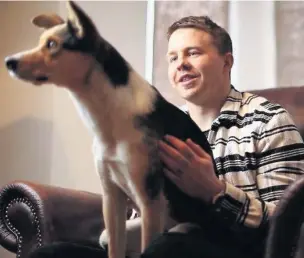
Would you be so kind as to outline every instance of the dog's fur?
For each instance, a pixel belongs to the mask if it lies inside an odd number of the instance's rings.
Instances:
[[[126,201],[128,196],[136,204],[140,211],[142,221],[141,248],[142,252],[147,246],[158,234],[163,233],[168,217],[177,222],[192,222],[212,229],[217,240],[222,236],[226,242],[234,238],[232,233],[228,237],[228,232],[217,233],[212,215],[209,216],[208,210],[201,200],[197,200],[188,196],[163,176],[163,165],[158,156],[157,141],[167,134],[173,135],[182,140],[190,138],[199,145],[212,157],[212,152],[205,136],[189,116],[165,100],[158,91],[139,75],[111,44],[101,37],[90,18],[73,2],[68,2],[69,18],[65,21],[57,15],[40,15],[34,18],[32,22],[37,26],[44,29],[37,47],[29,51],[16,54],[6,58],[6,64],[11,74],[20,79],[36,85],[53,84],[68,90],[84,122],[94,136],[94,153],[96,168],[101,180],[103,201],[103,217],[109,238],[108,249],[110,258],[125,258],[125,234]],[[206,216],[202,217],[203,211]]]

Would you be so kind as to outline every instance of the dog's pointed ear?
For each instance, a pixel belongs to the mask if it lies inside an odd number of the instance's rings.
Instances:
[[[95,28],[92,21],[86,14],[76,3],[72,1],[68,1],[67,3],[68,13],[68,20],[67,22],[69,27],[73,32],[75,36],[79,39],[81,39],[85,37],[85,35],[92,35],[95,29]]]
[[[42,14],[37,16],[32,19],[32,23],[38,27],[46,29],[48,29],[57,25],[64,23],[64,20],[59,16],[55,14]]]

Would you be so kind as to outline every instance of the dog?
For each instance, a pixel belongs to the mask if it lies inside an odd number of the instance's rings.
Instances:
[[[208,208],[202,201],[192,198],[180,190],[163,175],[163,165],[158,155],[158,141],[168,134],[183,140],[190,138],[199,145],[212,157],[212,151],[205,136],[198,127],[187,114],[166,100],[155,87],[142,78],[112,45],[99,34],[92,20],[74,1],[67,2],[68,18],[64,20],[56,14],[41,14],[32,19],[32,23],[43,30],[38,46],[32,49],[9,56],[5,59],[6,66],[11,76],[37,86],[52,84],[67,90],[82,120],[93,135],[93,152],[96,170],[100,178],[102,189],[102,214],[109,240],[108,245],[108,254],[110,258],[125,258],[126,241],[125,228],[127,200],[129,198],[135,203],[139,210],[141,218],[141,253],[145,250],[152,240],[164,231],[168,220],[173,219],[176,223],[189,222],[200,224],[203,219],[200,212],[207,212],[204,221],[208,224]]]

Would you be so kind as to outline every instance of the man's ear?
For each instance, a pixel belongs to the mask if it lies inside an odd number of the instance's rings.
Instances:
[[[230,70],[231,70],[234,63],[234,58],[232,54],[232,53],[229,52],[225,54],[224,57],[224,67],[229,69]]]
[[[69,29],[71,29],[73,33],[78,39],[82,39],[86,36],[91,36],[96,33],[95,26],[94,26],[92,21],[85,13],[76,3],[72,1],[68,1],[67,3],[68,15],[68,23]]]
[[[57,25],[64,23],[64,20],[59,16],[55,14],[42,14],[37,16],[32,19],[32,23],[38,27],[46,29],[48,29]]]

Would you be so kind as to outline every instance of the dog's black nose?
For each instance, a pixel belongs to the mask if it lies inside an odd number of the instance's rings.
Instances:
[[[8,70],[15,71],[17,70],[18,64],[18,60],[13,58],[7,58],[5,59],[6,65]]]

